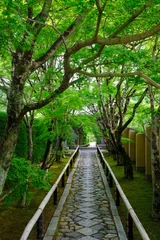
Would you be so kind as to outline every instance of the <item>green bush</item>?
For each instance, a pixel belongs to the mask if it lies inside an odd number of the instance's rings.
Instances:
[[[34,164],[32,164],[27,160],[23,158],[14,158],[11,164],[11,166],[8,174],[6,183],[6,187],[11,193],[6,197],[5,202],[6,204],[10,204],[14,202],[18,202],[26,193],[27,203],[28,204],[29,204],[32,197],[33,191],[31,195],[30,190],[34,188],[35,189],[42,189],[49,190],[50,186],[49,181],[49,174],[42,170]]]

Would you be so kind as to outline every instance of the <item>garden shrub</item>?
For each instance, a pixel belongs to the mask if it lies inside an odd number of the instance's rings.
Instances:
[[[38,167],[34,164],[33,164],[29,161],[23,158],[19,158],[15,157],[12,161],[10,169],[8,174],[6,183],[6,187],[11,193],[6,197],[5,202],[6,204],[10,204],[14,202],[18,202],[23,196],[26,193],[27,203],[28,205],[33,195],[33,190],[31,194],[31,189],[42,189],[49,190],[50,188],[49,179],[50,175],[46,172]]]

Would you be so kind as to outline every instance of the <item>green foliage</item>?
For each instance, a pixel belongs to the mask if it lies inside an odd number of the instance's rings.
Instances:
[[[27,201],[28,205],[29,204],[32,197],[30,191],[32,188],[37,189],[42,189],[49,190],[50,186],[49,181],[49,175],[38,167],[36,165],[32,164],[28,161],[23,158],[14,158],[11,164],[11,168],[10,169],[7,177],[6,186],[11,192],[6,198],[5,204],[10,204],[19,201],[26,193]]]
[[[40,162],[43,158],[43,157],[45,150],[46,142],[48,138],[47,134],[45,134],[49,132],[47,130],[47,126],[48,125],[44,124],[44,119],[40,118],[36,119],[35,119],[33,127],[33,162],[36,163]]]
[[[134,143],[134,141],[128,138],[121,137],[122,144],[123,143],[128,143],[129,142]]]
[[[28,150],[28,143],[27,136],[26,127],[24,123],[25,122],[22,122],[20,128],[20,130],[18,138],[16,147],[15,151],[15,155],[21,158],[21,157],[23,158],[27,158]]]
[[[37,163],[42,160],[45,149],[45,145],[48,138],[47,137],[44,133],[47,132],[47,126],[48,125],[44,124],[44,120],[39,118],[40,119],[35,119],[35,122],[33,128],[33,145],[34,143],[33,152],[33,162]],[[15,151],[15,155],[18,157],[27,159],[28,149],[28,142],[26,128],[25,124],[22,122],[21,126]],[[4,112],[0,112],[0,136],[4,135],[3,134],[4,128],[5,127],[6,113]]]

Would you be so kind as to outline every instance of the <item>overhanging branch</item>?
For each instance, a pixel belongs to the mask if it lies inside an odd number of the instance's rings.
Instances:
[[[76,69],[76,71],[74,72],[74,69],[73,71],[74,73],[78,73],[91,77],[96,77],[94,78],[99,77],[126,77],[135,76],[139,76],[143,78],[145,83],[149,84],[155,87],[160,89],[160,84],[151,79],[149,76],[145,74],[141,71],[134,72],[128,73],[113,73],[109,72],[99,73],[92,73]]]
[[[86,40],[78,41],[72,47],[68,49],[68,53],[69,55],[73,54],[77,52],[81,49],[85,47],[90,46],[94,44],[99,44],[104,46],[105,45],[111,46],[112,45],[117,45],[121,44],[121,45],[130,43],[148,38],[149,37],[150,37],[156,33],[158,33],[160,30],[160,23],[158,24],[149,30],[141,33],[139,34],[135,34],[128,36],[111,37],[103,38],[101,36],[95,37],[97,38],[93,37],[91,38]]]

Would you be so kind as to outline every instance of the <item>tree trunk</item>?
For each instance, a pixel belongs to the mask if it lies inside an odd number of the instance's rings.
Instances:
[[[28,136],[28,160],[31,160],[33,164],[33,131],[32,126],[30,126],[27,128]]]
[[[26,124],[27,131],[28,143],[28,160],[31,160],[33,164],[33,131],[32,126],[33,125],[29,124],[30,125]],[[26,205],[26,199],[27,201],[26,196],[27,195],[26,192],[28,187],[28,183],[26,186],[26,190],[20,200],[18,204],[18,207],[25,207]]]
[[[27,130],[28,146],[28,157],[27,155],[28,160],[31,160],[33,164],[33,131],[34,115],[34,111],[30,111],[30,112],[25,114],[24,118],[24,122],[26,126]]]
[[[21,52],[17,50],[13,58],[12,65],[13,63],[12,81],[10,87],[10,89],[7,96],[8,101],[7,110],[7,116],[5,128],[3,136],[0,143],[0,150],[1,148],[0,155],[0,196],[2,193],[3,189],[6,179],[7,175],[15,149],[17,142],[19,131],[20,125],[23,119],[23,115],[21,115],[21,113],[23,106],[23,92],[24,88],[25,80],[27,77],[28,71],[27,67],[28,63],[27,59],[24,59]]]
[[[122,147],[122,152],[124,167],[124,178],[129,179],[133,179],[133,173],[132,162],[130,158],[126,152],[127,151],[123,148],[125,147]]]
[[[52,150],[52,142],[53,141],[49,140],[47,142],[45,151],[43,161],[41,168],[41,169],[46,170],[50,161]]]
[[[21,208],[26,206],[27,194],[28,184],[26,184],[26,190],[21,198],[18,203],[18,207]]]
[[[123,164],[124,168],[124,178],[127,179],[133,179],[133,173],[132,162],[125,149],[122,145],[123,144],[119,144],[118,148],[117,146],[118,151],[116,155],[117,160],[117,164],[118,166],[122,166]]]
[[[115,151],[114,157],[117,162],[117,166],[124,166],[124,156],[122,152],[118,152],[118,153]]]
[[[154,131],[156,130],[154,126],[151,129],[151,135],[152,151],[151,149],[152,155],[152,180],[153,188],[152,211],[152,215],[153,219],[159,219],[160,221],[160,168],[159,151],[158,136],[158,132]]]
[[[150,99],[151,115],[151,122],[152,120],[151,129],[151,151],[152,171],[152,183],[153,187],[152,204],[152,215],[153,219],[158,220],[160,220],[160,157],[159,144],[160,124],[160,105],[158,108],[157,112],[155,112],[154,96],[152,91],[152,87],[150,85],[149,90]]]
[[[62,138],[58,136],[57,138],[56,151],[56,162],[60,162],[62,155],[62,149],[63,151],[62,145],[63,139]]]
[[[9,130],[4,133],[6,133],[4,138],[1,140],[0,147],[1,151],[0,152],[0,195],[2,194],[4,186],[7,176],[13,156],[15,149],[18,137],[19,131],[19,126],[15,125],[17,126],[12,127],[12,129],[11,129],[6,128]]]

